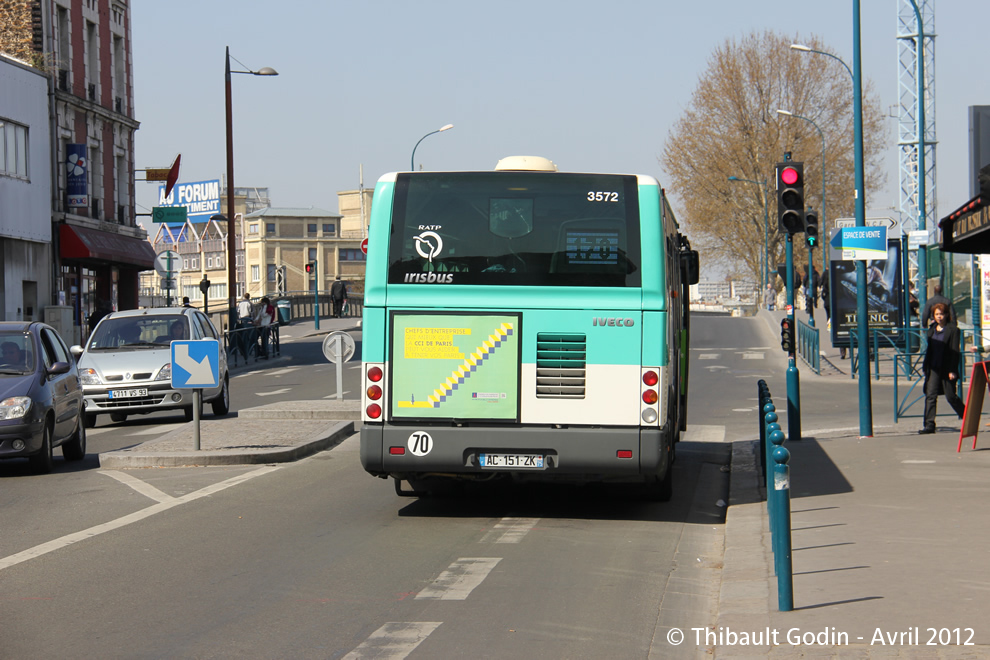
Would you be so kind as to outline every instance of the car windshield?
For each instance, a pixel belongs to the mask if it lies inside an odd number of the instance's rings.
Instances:
[[[35,363],[35,346],[32,334],[21,332],[0,332],[0,376],[22,375],[33,372]]]
[[[171,341],[189,339],[189,327],[187,319],[181,315],[156,315],[154,316],[131,316],[106,318],[102,320],[87,343],[87,350],[98,351],[128,349],[135,350],[168,347]]]

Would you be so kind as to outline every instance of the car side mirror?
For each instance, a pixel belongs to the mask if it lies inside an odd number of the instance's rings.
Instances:
[[[59,375],[67,373],[70,371],[71,367],[69,363],[63,361],[59,361],[54,363],[47,371],[49,375]]]
[[[69,348],[71,354],[78,359],[84,351],[83,347],[79,345],[74,345]]]

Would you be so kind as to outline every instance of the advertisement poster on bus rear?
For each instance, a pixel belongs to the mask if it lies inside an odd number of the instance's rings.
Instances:
[[[519,415],[519,372],[520,352],[518,335],[520,318],[518,314],[425,314],[396,312],[392,317],[391,374],[391,418],[420,419],[475,419],[515,421]]]

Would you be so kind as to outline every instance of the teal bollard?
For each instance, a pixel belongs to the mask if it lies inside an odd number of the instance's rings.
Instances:
[[[763,419],[761,425],[761,432],[760,436],[761,442],[760,448],[761,474],[765,480],[768,468],[767,459],[769,455],[767,451],[769,444],[768,428],[770,424],[778,421],[773,402],[771,400],[763,406]]]
[[[779,501],[773,496],[774,490],[774,474],[772,462],[768,468],[767,489],[767,504],[769,521],[774,559],[774,567],[775,575],[777,570],[776,559],[779,551],[778,542],[778,536],[774,533],[779,515],[778,508]],[[785,440],[784,433],[778,428],[771,432],[769,436],[771,444],[768,448],[768,456],[772,460],[773,454],[776,449],[781,447]]]
[[[781,612],[793,611],[793,585],[790,509],[789,466],[788,468],[789,453],[785,448],[778,446],[773,450],[772,457],[774,461],[774,488],[772,496],[775,501],[776,517],[772,524],[773,530],[772,534],[776,549],[774,559],[778,588],[778,607]]]

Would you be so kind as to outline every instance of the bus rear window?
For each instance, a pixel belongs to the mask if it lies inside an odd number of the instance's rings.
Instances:
[[[639,211],[635,176],[527,172],[402,173],[397,177],[392,222],[388,279],[389,284],[422,283],[489,285],[635,287],[640,285]]]

